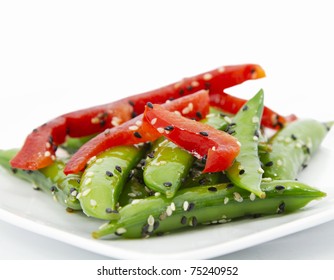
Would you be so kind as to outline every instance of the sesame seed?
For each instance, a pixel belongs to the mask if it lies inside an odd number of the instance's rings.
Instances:
[[[196,217],[195,216],[191,218],[193,219],[190,220],[190,226],[194,227],[197,226],[198,222]]]
[[[139,127],[142,125],[142,121],[141,120],[137,120],[135,124]]]
[[[116,231],[116,234],[121,235],[125,233],[126,233],[127,230],[125,228],[121,227],[122,228],[118,228]]]
[[[257,196],[253,193],[251,193],[249,197],[251,201],[254,201],[256,197]]]
[[[285,188],[285,187],[281,185],[277,185],[276,187],[275,185],[275,189],[281,191],[279,190],[284,190]]]
[[[234,200],[238,202],[242,202],[243,200],[242,196],[237,192],[235,192],[233,193],[234,199]]]
[[[90,193],[91,189],[89,188],[87,189],[82,192],[82,196],[84,197],[88,195]]]
[[[165,182],[162,184],[166,187],[171,187],[172,185],[172,183],[170,182]]]
[[[189,107],[185,107],[182,111],[182,114],[185,115],[189,113],[190,113],[191,109],[190,111]]]
[[[111,121],[111,123],[113,126],[117,126],[120,125],[121,121],[122,120],[118,117],[114,116]]]
[[[217,192],[217,188],[215,187],[210,187],[207,189],[211,192]]]
[[[47,141],[45,145],[47,149],[50,149],[51,148],[51,144],[48,142]]]
[[[226,187],[228,189],[232,188],[233,186],[234,188],[234,184],[232,183],[228,183]]]
[[[243,170],[242,168],[239,172],[239,175],[243,175],[245,172],[244,168]]]
[[[277,212],[278,214],[282,214],[284,212],[285,208],[285,204],[283,201],[278,207]]]
[[[106,136],[110,134],[110,129],[109,128],[104,131],[104,135],[106,135]]]
[[[157,197],[161,195],[161,193],[159,192],[155,192],[154,195],[155,196]]]
[[[174,126],[173,125],[169,125],[164,128],[164,129],[168,131],[172,131],[174,128]]]
[[[259,118],[257,116],[253,116],[252,121],[254,123],[259,123]]]
[[[120,174],[122,171],[122,170],[121,166],[116,165],[115,168]]]
[[[239,147],[241,147],[242,143],[241,145],[241,142],[238,141],[236,142]]]
[[[229,201],[229,198],[227,197],[224,198],[224,202],[225,206]]]
[[[197,111],[199,112],[196,112],[196,116],[200,119],[202,119],[203,116],[202,116],[201,112]]]
[[[168,206],[166,210],[166,212],[167,216],[171,216],[173,212],[172,208],[170,207],[172,206]]]
[[[154,153],[152,152],[150,153],[148,153],[147,156],[148,157],[152,159],[154,158]]]
[[[266,164],[264,165],[268,167],[273,166],[273,161],[270,161],[266,163]]]
[[[86,186],[90,184],[92,180],[91,178],[87,178],[84,183],[85,186],[86,184]]]
[[[129,130],[134,131],[138,130],[138,126],[134,125],[130,126],[129,125]]]
[[[150,215],[147,220],[148,225],[154,225],[154,221],[155,221],[154,217],[151,215]]]
[[[206,81],[210,80],[212,78],[212,74],[208,73],[207,73],[203,75],[203,79]]]
[[[292,141],[293,140],[297,140],[297,137],[293,134],[291,134]]]
[[[93,177],[94,176],[94,172],[90,171],[89,170],[86,174],[86,177]]]
[[[103,161],[103,159],[102,158],[98,158],[96,161],[96,163],[102,163]]]
[[[197,81],[192,81],[191,84],[192,87],[196,87],[199,86],[199,82]]]
[[[50,190],[51,192],[55,192],[58,191],[57,187],[55,186],[51,186]]]
[[[90,200],[90,204],[92,207],[96,207],[97,205],[97,204],[96,200],[92,199]]]
[[[225,67],[221,66],[223,67],[220,67],[216,70],[220,73],[226,72],[225,71]]]
[[[247,111],[248,110],[248,106],[246,104],[244,107],[243,105],[242,111]]]
[[[174,113],[180,116],[182,115],[179,111],[175,110]]]
[[[254,141],[258,141],[259,139],[259,137],[254,135],[253,138]]]
[[[173,212],[174,211],[176,210],[176,206],[174,202],[172,202],[170,206]]]
[[[151,102],[147,102],[146,106],[147,104],[147,108],[148,107],[152,109],[153,109],[153,104]]]
[[[50,151],[46,151],[44,154],[45,157],[50,157],[51,155]]]
[[[187,209],[188,212],[194,209],[195,205],[195,204],[191,202],[190,204],[189,202],[189,205]]]
[[[270,177],[264,177],[264,179],[263,177],[261,181],[264,182],[271,182],[273,179]]]
[[[229,116],[225,116],[223,117],[225,121],[229,124],[233,123],[232,122],[232,120]]]
[[[136,133],[135,131],[133,135],[137,138],[142,138],[142,136],[137,130]]]
[[[184,201],[183,206],[184,211],[188,211],[187,210],[189,206],[189,202],[188,201]]]
[[[208,136],[210,134],[206,133],[208,132],[202,131],[198,133],[203,136]]]
[[[283,164],[282,160],[278,159],[276,163],[277,165],[278,166],[282,166]]]
[[[263,174],[264,172],[264,171],[260,166],[257,171],[259,174]]]
[[[182,216],[181,220],[181,224],[185,225],[186,223],[187,225],[187,217],[186,216]]]
[[[112,172],[107,170],[105,173],[108,177],[112,177],[113,175],[113,173]]]
[[[152,124],[150,125],[154,125],[157,121],[157,118],[153,118],[150,123]]]

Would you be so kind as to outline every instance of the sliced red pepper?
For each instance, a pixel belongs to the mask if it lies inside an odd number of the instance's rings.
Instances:
[[[224,66],[180,81],[155,90],[150,91],[122,99],[118,101],[77,111],[62,115],[40,127],[36,129],[39,134],[31,133],[27,138],[21,150],[11,162],[12,167],[30,170],[34,170],[42,168],[52,163],[55,156],[55,147],[63,143],[66,135],[73,137],[80,137],[95,134],[103,131],[108,128],[118,125],[142,113],[147,102],[157,103],[161,104],[169,100],[176,99],[203,89],[208,89],[212,92],[217,92],[222,93],[224,89],[241,83],[247,80],[259,78],[266,76],[263,70],[259,65],[251,64],[243,64],[245,65]],[[47,143],[53,138],[51,148]]]
[[[225,132],[217,130],[206,124],[187,119],[181,116],[168,111],[159,105],[154,105],[154,107],[147,106],[144,113],[144,123],[151,125],[163,136],[189,152],[198,158],[204,158],[206,162],[203,172],[216,172],[225,170],[231,166],[234,160],[239,153],[240,149],[240,145],[236,138]],[[167,130],[163,129],[166,127],[170,128]]]
[[[92,139],[81,147],[72,157],[67,164],[64,170],[65,174],[76,173],[84,169],[86,164],[89,160],[89,159],[103,151],[114,146],[123,145],[131,145],[155,140],[162,135],[148,123],[143,121],[143,114],[142,114],[118,126],[106,130]],[[204,90],[166,103],[162,105],[167,111],[171,111],[176,115],[175,111],[180,115],[189,118],[198,120],[206,115],[209,111],[209,99],[208,92]],[[153,119],[151,123],[155,123]]]
[[[214,93],[210,92],[210,105],[221,109],[225,112],[235,114],[243,107],[247,100],[236,97],[223,92],[218,93]],[[263,126],[277,130],[281,128],[287,123],[296,120],[297,118],[295,115],[283,116],[279,114],[267,107],[264,107],[264,109],[261,123]]]

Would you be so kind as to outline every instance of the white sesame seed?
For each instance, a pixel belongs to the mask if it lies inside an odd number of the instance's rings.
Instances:
[[[51,148],[51,144],[48,142],[47,141],[45,145],[47,149]]]
[[[71,193],[71,194],[73,197],[77,197],[78,193],[78,191],[77,190],[73,190]]]
[[[172,206],[168,206],[166,210],[166,212],[167,216],[171,216],[173,211],[171,207]]]
[[[138,199],[133,199],[131,202],[131,204],[137,204],[142,200]]]
[[[90,184],[92,180],[91,178],[87,178],[84,183],[85,186],[86,184],[86,186]]]
[[[173,212],[174,210],[175,212],[176,208],[175,204],[173,201],[170,206]]]
[[[224,116],[224,120],[229,124],[232,123],[232,119],[228,116]]]
[[[96,160],[96,156],[94,156],[90,158],[87,163],[90,164]]]
[[[226,72],[225,71],[225,67],[221,66],[223,67],[220,67],[216,70],[220,73]]]
[[[302,148],[302,147],[301,143],[296,143],[295,146],[297,148]]]
[[[241,143],[241,142],[237,141],[237,144],[240,148],[242,144]]]
[[[182,114],[180,112],[176,110],[177,111],[174,111],[175,114],[180,115]]]
[[[272,178],[268,177],[264,177],[263,179],[262,177],[262,182],[271,182],[272,180]]]
[[[150,215],[147,220],[148,225],[154,225],[155,220],[153,216],[151,215]]]
[[[192,87],[196,87],[199,86],[199,82],[197,81],[192,81],[191,84]]]
[[[157,197],[161,195],[161,193],[159,192],[155,192],[154,195],[155,196]]]
[[[53,161],[56,160],[56,156],[55,155],[51,155],[51,158]]]
[[[147,232],[150,232],[148,233],[153,232],[154,228],[154,225],[149,225],[147,229]],[[148,234],[148,236],[149,236],[149,235]]]
[[[90,204],[92,207],[96,207],[97,205],[97,204],[96,200],[92,199],[90,199]]]
[[[227,197],[224,198],[224,202],[225,206],[229,201],[229,198]]]
[[[50,151],[46,151],[44,154],[45,157],[50,157],[51,155]]]
[[[208,73],[207,73],[203,75],[203,79],[206,81],[210,80],[212,78],[212,74]]]
[[[194,104],[190,102],[188,105],[189,110],[192,111],[194,107],[193,105]]]
[[[142,121],[140,120],[138,120],[138,122],[137,120],[135,124],[139,127],[142,125]]]
[[[94,172],[90,171],[89,171],[85,174],[87,178],[88,177],[93,177],[94,176]]]
[[[216,151],[216,147],[214,145],[212,148],[212,151]]]
[[[251,201],[254,201],[256,197],[257,196],[253,193],[251,193],[249,197]]]
[[[257,171],[259,174],[263,174],[264,172],[264,171],[260,166]]]
[[[254,141],[258,141],[259,139],[259,137],[254,135],[253,138]]]
[[[96,160],[96,163],[102,163],[104,161],[102,160],[104,159],[100,158]]]
[[[106,130],[105,128],[104,134],[107,135],[110,133],[110,129],[108,127]]]
[[[185,115],[189,113],[190,113],[190,109],[187,107],[186,107],[182,110],[182,114]]]
[[[276,163],[277,163],[278,166],[282,166],[283,164],[282,160],[278,159]]]
[[[257,116],[253,116],[252,121],[254,123],[259,123],[259,118]]]
[[[95,117],[91,119],[91,123],[94,124],[98,124],[100,120],[99,119],[98,117]]]
[[[113,126],[117,126],[120,125],[121,121],[122,120],[118,117],[114,116],[111,121],[111,123]]]
[[[121,227],[117,229],[116,232],[116,233],[120,235],[125,233],[128,231],[123,227]]]
[[[189,206],[189,202],[188,201],[184,201],[183,206],[184,211],[187,211]]]
[[[165,128],[160,127],[156,129],[158,130],[157,131],[162,134],[162,132],[163,134],[165,130],[163,129]]]
[[[134,131],[138,130],[138,126],[134,125],[130,126],[129,125],[129,130]]]
[[[244,170],[244,168],[241,164],[239,165],[238,166],[238,170]]]
[[[234,200],[238,202],[242,202],[243,200],[242,196],[237,192],[235,192],[233,193],[234,197]]]
[[[154,125],[157,121],[157,118],[153,118],[150,123],[152,124],[150,125]]]
[[[82,192],[82,196],[84,197],[88,195],[90,193],[91,189],[89,188],[87,189]],[[80,194],[79,193],[79,195],[80,195]]]
[[[79,192],[77,196],[75,197],[78,199],[80,199],[82,195],[83,194]]]
[[[131,192],[127,194],[129,195],[127,196],[132,197],[136,197],[136,194]]]

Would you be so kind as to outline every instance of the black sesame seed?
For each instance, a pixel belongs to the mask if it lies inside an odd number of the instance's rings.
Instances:
[[[217,192],[217,188],[215,187],[210,187],[207,189],[211,192]]]
[[[173,125],[169,125],[164,128],[164,129],[168,131],[172,131],[174,128],[174,126]]]
[[[134,118],[137,116],[137,113],[133,111],[132,113],[131,111],[131,117]]]
[[[77,183],[80,184],[81,180],[82,179],[77,179]]]
[[[243,170],[242,168],[239,172],[239,175],[243,175],[245,172],[244,168]]]
[[[197,111],[199,112],[196,112],[196,116],[200,119],[204,118],[203,117],[201,113],[202,112]]]
[[[151,158],[152,160],[154,157],[154,153],[152,152],[148,154],[147,153],[147,157]]]
[[[155,221],[153,226],[153,230],[156,230],[159,226],[160,225],[159,221]]]
[[[179,95],[184,95],[184,89],[181,88],[179,91]]]
[[[204,131],[199,132],[199,134],[203,136],[208,136],[208,133]]]
[[[111,208],[107,208],[106,207],[105,212],[109,214],[112,213],[112,209]]]
[[[165,182],[162,184],[166,187],[171,187],[172,185],[172,183],[170,182]]]
[[[207,159],[207,155],[204,155],[201,160],[202,163],[205,164]]]
[[[51,186],[50,190],[51,192],[55,192],[58,191],[57,187],[55,186]]]
[[[273,161],[270,161],[266,163],[265,166],[268,167],[273,166],[274,162],[273,164]]]
[[[108,177],[112,177],[113,175],[113,173],[112,172],[107,170],[105,173]]]
[[[223,118],[227,116],[227,115],[223,113],[219,113],[219,116]]]
[[[57,145],[53,144],[52,145],[52,149],[55,153],[57,151],[58,147]]]
[[[131,106],[135,106],[135,103],[131,100],[128,101],[128,102]]]
[[[115,168],[117,171],[121,173],[122,172],[122,168],[120,166],[116,165]]]
[[[232,188],[233,186],[234,188],[234,184],[232,183],[228,183],[226,187],[228,189]]]
[[[38,132],[38,129],[34,128],[36,129],[32,129],[34,130],[31,132],[36,133]]]
[[[278,214],[282,214],[284,212],[285,208],[285,204],[283,201],[278,207],[277,212]]]
[[[54,137],[50,135],[48,138],[48,142],[52,145],[54,140],[53,138]]]
[[[192,201],[190,204],[189,202],[189,205],[187,209],[187,211],[190,211],[194,209],[195,205]]]
[[[181,220],[181,224],[185,225],[187,222],[187,217],[186,216],[182,216]]]
[[[281,185],[279,185],[275,186],[275,189],[278,190],[284,190],[285,188],[285,187]]]
[[[256,73],[256,69],[255,68],[251,68],[250,71],[250,72],[252,75]]]
[[[204,89],[209,89],[211,86],[212,85],[208,82],[205,82],[204,85]]]
[[[99,121],[100,126],[102,127],[106,125],[106,120],[102,119]]]
[[[19,171],[18,170],[17,168],[11,168],[12,173],[15,174]]]
[[[194,216],[193,218],[192,216],[191,224],[193,227],[197,226],[198,222],[197,218]]]
[[[198,181],[200,185],[205,185],[207,181],[207,179],[206,178],[202,178]]]
[[[72,188],[74,187],[70,188],[70,193],[77,191],[76,190],[76,188]]]
[[[147,104],[146,104],[149,108],[153,109],[153,104],[151,102],[147,102]]]
[[[190,85],[185,88],[189,91],[193,90],[193,86]]]
[[[297,140],[297,137],[293,134],[291,134],[292,141],[293,140]]]
[[[230,130],[229,128],[226,132],[231,135],[235,133],[235,130]]]
[[[248,106],[246,104],[244,107],[243,105],[242,111],[247,111],[248,110]]]
[[[135,133],[134,131],[134,136],[137,138],[142,138],[142,136],[137,130]]]
[[[258,130],[257,130],[254,132],[254,136],[259,137],[260,135]]]

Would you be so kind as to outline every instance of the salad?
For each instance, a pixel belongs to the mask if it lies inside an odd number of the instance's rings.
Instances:
[[[284,215],[298,210],[310,202],[327,196],[324,192],[297,180],[299,172],[306,167],[333,124],[311,119],[299,119],[295,115],[283,116],[264,105],[264,92],[261,88],[249,101],[225,93],[226,88],[240,84],[248,80],[265,77],[265,71],[256,63],[221,67],[151,91],[124,98],[114,102],[64,114],[32,130],[21,149],[0,150],[0,166],[15,176],[32,183],[34,187],[50,194],[70,212],[80,211],[90,219],[101,219],[101,226],[91,234],[95,239],[114,235],[126,238],[143,238],[162,235],[175,230],[229,222],[236,219],[266,215]]]

